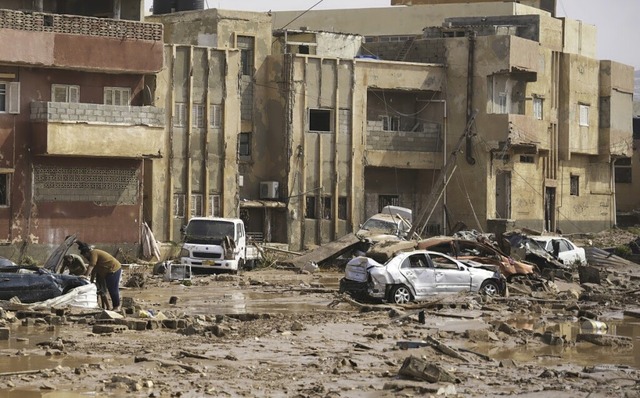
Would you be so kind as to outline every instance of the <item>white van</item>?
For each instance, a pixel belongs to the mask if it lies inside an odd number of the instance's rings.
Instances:
[[[224,270],[236,273],[246,264],[247,248],[247,240],[244,225],[242,219],[209,217],[195,217],[191,219],[183,230],[183,245],[180,254],[180,260],[182,264],[188,264],[194,267],[204,267],[213,269]]]

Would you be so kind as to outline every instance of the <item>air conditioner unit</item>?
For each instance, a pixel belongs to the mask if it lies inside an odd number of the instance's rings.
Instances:
[[[260,183],[260,199],[277,199],[279,196],[279,183],[276,181],[264,181]]]

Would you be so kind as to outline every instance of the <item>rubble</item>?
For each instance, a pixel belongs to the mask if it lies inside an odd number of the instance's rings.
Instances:
[[[485,297],[474,294],[443,295],[423,302],[398,306],[379,302],[363,303],[337,293],[337,282],[341,274],[321,266],[312,275],[278,269],[258,270],[236,275],[194,276],[190,287],[144,271],[144,287],[123,288],[123,313],[76,308],[26,308],[1,305],[0,317],[8,334],[8,342],[19,347],[4,351],[6,362],[19,357],[65,356],[80,363],[75,369],[0,374],[0,384],[19,390],[41,387],[44,373],[49,386],[63,393],[74,372],[83,376],[74,381],[85,391],[120,393],[143,392],[147,396],[170,396],[178,391],[188,395],[219,395],[224,391],[233,396],[252,396],[257,391],[269,396],[383,396],[439,394],[474,397],[544,393],[557,396],[570,389],[578,395],[616,396],[635,393],[635,383],[619,381],[640,379],[632,352],[633,338],[623,334],[632,328],[621,327],[639,316],[640,283],[633,265],[618,260],[608,265],[588,264],[600,278],[600,283],[580,277],[580,267],[572,268],[570,281],[538,275],[514,279],[509,285],[509,297]],[[43,333],[52,337],[43,341]]]

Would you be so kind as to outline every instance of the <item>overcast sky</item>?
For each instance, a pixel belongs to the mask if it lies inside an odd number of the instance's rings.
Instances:
[[[640,70],[640,46],[634,41],[640,38],[640,24],[637,20],[640,15],[640,0],[558,0],[557,12],[559,16],[566,16],[572,19],[580,20],[598,27],[598,59],[609,59],[634,66],[636,70]],[[315,5],[314,9],[359,8],[372,7],[385,7],[390,5],[390,0],[277,0],[272,1],[258,0],[205,0],[205,7],[214,8],[261,11],[275,10],[305,10]],[[147,10],[151,5],[153,0],[146,0]]]

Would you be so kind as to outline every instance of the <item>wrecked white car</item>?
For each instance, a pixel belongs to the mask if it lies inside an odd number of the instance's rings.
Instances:
[[[374,260],[366,257],[356,257],[347,264],[344,278],[340,282],[340,291],[349,293],[358,298],[366,297],[399,304],[423,300],[437,294],[463,292],[461,291],[478,292],[488,295],[504,295],[507,291],[505,278],[493,267],[489,271],[486,265],[470,261],[464,262],[440,253],[422,250],[399,253],[384,264],[378,263]]]
[[[411,228],[412,214],[412,210],[407,208],[396,206],[385,206],[381,212],[370,217],[360,228],[356,233],[357,236],[372,242],[377,242],[385,240],[402,240],[406,239],[408,233]]]
[[[530,239],[536,243],[543,249],[552,255],[565,265],[571,265],[576,264],[583,265],[587,264],[585,249],[577,246],[572,242],[565,238],[558,236],[530,236]]]

